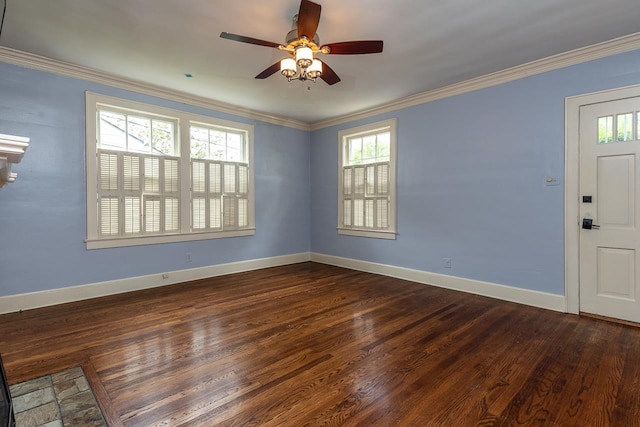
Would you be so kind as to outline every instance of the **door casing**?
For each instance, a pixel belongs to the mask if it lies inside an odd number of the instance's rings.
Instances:
[[[580,107],[587,105],[632,97],[640,96],[640,85],[626,87],[565,98],[565,184],[564,189],[565,199],[564,204],[565,236],[565,296],[566,312],[576,314],[580,312],[579,298],[580,292],[580,266],[579,259],[580,227],[579,202],[580,192],[579,181],[580,165],[579,161]]]

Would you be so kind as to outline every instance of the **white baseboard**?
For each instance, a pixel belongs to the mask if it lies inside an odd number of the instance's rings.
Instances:
[[[566,312],[565,296],[491,283],[406,268],[346,258],[311,252],[311,261],[392,277],[435,286],[443,288],[461,291],[555,311]]]
[[[42,307],[162,286],[206,278],[310,261],[393,277],[449,289],[461,291],[546,309],[562,312],[567,312],[564,296],[440,274],[394,266],[322,254],[306,252],[295,254],[237,262],[170,272],[166,272],[168,278],[164,279],[162,273],[36,292],[0,297],[0,314]]]
[[[164,278],[162,273],[62,288],[0,297],[0,314],[48,306],[98,297],[169,285],[183,282],[224,275],[290,264],[305,262],[310,260],[310,255],[307,251],[303,253],[251,260],[169,272],[164,272],[169,276]]]

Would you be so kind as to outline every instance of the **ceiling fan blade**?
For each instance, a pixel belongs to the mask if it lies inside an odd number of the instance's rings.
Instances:
[[[281,44],[276,43],[244,36],[233,34],[232,33],[222,32],[219,37],[234,41],[269,47],[278,48]]]
[[[383,51],[383,40],[368,40],[366,41],[352,41],[333,43],[321,46],[330,48],[330,54],[341,54],[346,55],[379,53]]]
[[[331,69],[324,61],[320,61],[322,62],[322,69],[323,67],[322,73],[320,76],[321,79],[325,81],[328,85],[332,85],[337,83],[341,81],[341,80],[338,76],[333,69]]]
[[[298,37],[306,36],[309,40],[313,40],[319,23],[321,12],[321,6],[308,0],[301,0],[300,8],[298,13],[297,24]]]
[[[256,76],[255,75],[255,79],[265,79],[280,70],[280,62],[276,62],[276,63],[272,65],[260,73]]]

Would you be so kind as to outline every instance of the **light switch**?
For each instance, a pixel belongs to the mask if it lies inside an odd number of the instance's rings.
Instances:
[[[558,186],[559,184],[559,180],[557,176],[548,176],[545,178],[545,182],[546,186]]]

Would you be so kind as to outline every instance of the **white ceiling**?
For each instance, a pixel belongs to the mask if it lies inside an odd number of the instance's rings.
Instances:
[[[299,0],[65,0],[7,0],[6,14],[0,45],[187,93],[259,112],[310,123],[334,118],[543,58],[638,32],[640,28],[640,3],[636,0],[316,0],[323,7],[318,30],[321,43],[374,39],[384,40],[384,53],[358,56],[328,55],[322,57],[343,80],[331,87],[323,82],[288,82],[277,73],[265,80],[255,80],[253,76],[287,55],[275,49],[219,39],[221,31],[282,43],[299,6]]]

